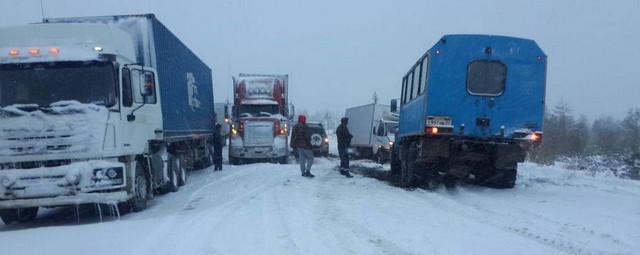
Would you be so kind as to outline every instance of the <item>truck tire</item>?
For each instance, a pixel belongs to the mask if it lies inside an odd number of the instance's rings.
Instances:
[[[31,208],[10,209],[0,210],[0,217],[5,224],[8,225],[14,222],[22,222],[20,223],[28,222],[34,220],[37,216],[38,211],[39,207],[29,207]]]
[[[179,184],[179,176],[178,172],[180,167],[179,158],[172,154],[169,157],[168,161],[167,174],[169,178],[169,181],[165,184],[163,188],[163,192],[175,192],[178,190]]]
[[[145,174],[143,166],[140,162],[136,162],[136,166],[134,184],[134,194],[133,198],[129,202],[131,209],[135,212],[142,211],[147,208],[147,205],[149,197],[149,182],[147,177]]]
[[[229,164],[234,165],[239,165],[239,159],[237,157],[229,156]]]
[[[288,164],[288,156],[285,156],[278,158],[278,163],[281,164]]]
[[[488,187],[499,189],[511,189],[515,187],[515,183],[517,178],[517,169],[496,169],[495,174],[500,176],[487,184]]]
[[[381,164],[382,164],[386,163],[387,159],[387,153],[382,150],[383,149],[378,149],[378,150],[375,155],[375,159],[376,163]]]
[[[397,180],[398,176],[400,176],[401,170],[401,162],[398,154],[395,149],[396,148],[391,148],[391,153],[390,158],[391,156],[390,166],[391,170],[390,172],[392,180],[393,181]]]
[[[418,152],[417,147],[415,142],[412,142],[408,147],[407,156],[406,167],[404,167],[402,174],[402,178],[401,182],[404,187],[411,187],[415,186],[415,176],[418,166],[417,162]]]
[[[185,166],[185,163],[184,156],[180,154],[179,154],[175,157],[177,158],[178,180],[178,184],[179,186],[183,186],[186,184],[187,180],[187,170]]]

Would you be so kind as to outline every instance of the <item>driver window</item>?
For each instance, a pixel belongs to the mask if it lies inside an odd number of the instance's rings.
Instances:
[[[129,69],[127,68],[123,68],[122,71],[122,94],[123,106],[127,107],[131,107],[133,103],[132,93],[131,78],[131,73]]]

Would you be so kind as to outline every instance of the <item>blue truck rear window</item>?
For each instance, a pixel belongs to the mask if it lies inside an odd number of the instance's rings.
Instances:
[[[498,96],[504,93],[506,76],[506,67],[501,61],[476,60],[468,65],[467,76],[467,89],[469,93],[473,95],[490,96]]]

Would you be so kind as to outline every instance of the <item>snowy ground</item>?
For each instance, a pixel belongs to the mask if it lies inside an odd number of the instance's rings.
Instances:
[[[120,220],[105,215],[102,224],[92,209],[84,209],[78,222],[70,209],[47,209],[34,223],[6,226],[0,224],[0,250],[5,254],[277,254],[640,254],[640,182],[603,177],[592,177],[563,169],[522,164],[517,187],[512,190],[496,190],[472,186],[462,186],[452,190],[441,189],[434,191],[415,190],[410,191],[390,186],[378,180],[361,176],[346,180],[332,169],[339,163],[334,159],[317,159],[313,172],[317,178],[311,179],[302,178],[296,165],[255,164],[235,167],[226,165],[223,172],[204,170],[191,173],[188,184],[178,192],[156,197],[147,211],[123,215]],[[372,162],[354,162],[363,167],[381,167]]]

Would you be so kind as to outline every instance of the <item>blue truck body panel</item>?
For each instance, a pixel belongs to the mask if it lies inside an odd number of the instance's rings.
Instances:
[[[155,59],[160,85],[163,119],[163,126],[165,130],[165,136],[182,135],[196,133],[212,133],[215,122],[212,73],[211,69],[203,62],[163,25],[157,19],[151,18],[152,22],[155,45]],[[189,94],[189,86],[194,88]],[[190,100],[197,100],[190,105]]]
[[[515,130],[542,131],[545,98],[546,56],[533,40],[501,36],[479,35],[445,35],[426,54],[429,59],[427,85],[426,92],[405,103],[400,109],[399,137],[425,134],[425,126],[426,116],[447,116],[451,118],[454,134],[481,138],[498,137],[511,137]],[[470,64],[477,60],[501,62],[506,68],[506,76],[503,93],[491,96],[470,94],[467,87],[468,69]],[[483,127],[477,124],[478,118],[489,119],[489,124]],[[464,124],[464,131],[459,130]],[[504,126],[504,134],[501,133]]]
[[[135,43],[136,57],[135,61],[139,64],[152,67],[157,71],[161,102],[164,136],[166,138],[196,134],[212,134],[215,122],[212,70],[152,14],[142,14],[138,15],[125,15],[86,17],[58,18],[48,19],[44,22],[69,23],[99,23],[112,24],[128,33]]]

